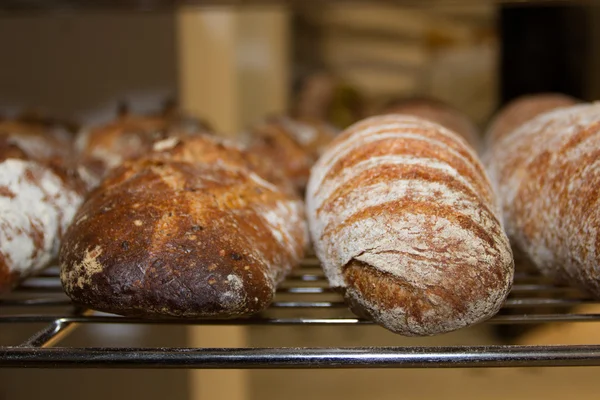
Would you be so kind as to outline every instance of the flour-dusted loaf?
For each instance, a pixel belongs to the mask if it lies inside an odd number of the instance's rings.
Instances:
[[[383,110],[382,114],[390,114],[394,113],[410,115],[422,118],[441,125],[450,130],[461,135],[475,150],[480,150],[481,146],[480,136],[477,128],[467,115],[447,104],[438,100],[427,98],[414,98],[395,101],[388,104]]]
[[[559,109],[540,115],[498,140],[492,148],[488,164],[491,178],[495,181],[502,207],[506,230],[510,238],[526,253],[542,272],[560,281],[565,280],[577,285],[596,296],[600,296],[600,210],[599,206],[600,168],[600,103],[578,105]]]
[[[558,93],[541,93],[539,94],[525,95],[517,98],[509,103],[504,107],[500,111],[492,120],[486,134],[486,145],[490,146],[503,137],[530,120],[543,113],[559,108],[568,107],[577,104],[578,100],[570,96]]]
[[[249,151],[254,154],[270,161],[276,168],[280,169],[289,181],[294,184],[300,194],[304,191],[310,173],[310,169],[328,143],[333,140],[338,131],[326,122],[311,120],[298,120],[285,116],[280,116],[268,119],[253,127],[249,143]]]
[[[568,107],[576,104],[580,101],[572,97],[558,93],[540,93],[521,96],[513,100],[503,107],[494,117],[491,121],[485,135],[485,143],[484,164],[489,168],[489,160],[492,156],[496,143],[500,141],[505,136],[509,134],[517,128],[541,114],[560,108]],[[518,243],[511,242],[517,270],[522,271],[534,272],[536,268],[523,249],[519,248]],[[496,184],[494,179],[491,184]]]
[[[64,143],[50,130],[46,132],[40,126],[8,120],[0,123],[0,294],[11,289],[23,279],[42,270],[57,257],[60,237],[70,222],[82,200],[83,189],[64,157],[68,157],[68,143]]]
[[[358,314],[368,316],[388,329],[404,335],[430,335],[452,331],[488,319],[499,310],[511,287],[514,267],[510,247],[496,214],[493,193],[485,173],[474,152],[461,137],[441,126],[415,117],[400,115],[386,115],[366,119],[352,126],[333,142],[313,168],[307,190],[307,210],[310,230],[316,253],[332,286],[343,288],[347,300]]]
[[[200,140],[184,141],[174,138],[156,143],[154,155],[126,162],[113,170],[97,189],[93,191],[76,216],[63,241],[60,254],[61,279],[66,292],[75,302],[99,310],[127,315],[214,318],[231,318],[251,315],[264,309],[271,303],[277,285],[302,257],[307,237],[302,200],[284,192],[248,167],[248,161],[242,159],[240,149],[224,144],[214,146],[215,139],[205,139],[204,151]]]

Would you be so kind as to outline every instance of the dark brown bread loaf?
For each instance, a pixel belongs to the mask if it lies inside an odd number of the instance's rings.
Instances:
[[[286,117],[277,117],[268,119],[251,130],[251,136],[249,146],[249,151],[272,162],[276,168],[280,169],[289,181],[293,183],[299,193],[303,193],[310,174],[310,169],[325,147],[335,136],[337,132],[332,126],[324,122],[311,120],[297,120]]]
[[[491,178],[495,182],[502,207],[506,231],[513,242],[525,252],[543,273],[560,281],[566,280],[586,290],[596,296],[600,296],[600,237],[597,231],[600,224],[600,213],[598,208],[600,175],[600,104],[594,103],[563,108],[540,115],[497,140],[491,150],[488,164]]]
[[[366,119],[352,126],[333,142],[313,168],[307,191],[307,211],[312,239],[331,285],[345,289],[346,299],[359,314],[368,316],[388,329],[404,335],[429,335],[447,332],[479,322],[493,316],[500,308],[511,287],[513,275],[513,261],[508,241],[497,218],[492,190],[484,171],[472,149],[456,134],[436,124],[415,117],[400,115],[388,115]]]
[[[558,93],[542,93],[522,96],[512,101],[505,106],[500,111],[492,120],[486,134],[486,146],[492,145],[497,141],[514,130],[537,116],[558,108],[568,107],[576,104],[580,101],[572,97]]]
[[[63,142],[62,137],[51,130],[44,130],[41,125],[9,120],[0,123],[0,294],[11,289],[23,279],[42,270],[50,264],[57,256],[60,237],[70,222],[82,200],[83,190],[81,183],[69,168],[68,157],[69,142]]]
[[[205,138],[204,151],[199,140],[180,143],[175,139],[158,142],[155,147],[157,154],[124,163],[112,171],[99,187],[91,193],[66,234],[60,252],[61,278],[66,292],[74,301],[95,309],[124,315],[229,318],[251,315],[266,308],[272,300],[276,286],[302,257],[307,237],[301,200],[285,193],[248,168],[248,161],[243,159],[241,150],[224,144],[216,145],[214,139]]]
[[[445,103],[441,101],[427,98],[415,98],[395,101],[390,103],[383,109],[382,114],[390,114],[395,113],[416,116],[428,120],[441,125],[465,138],[470,145],[475,149],[479,151],[481,147],[481,142],[478,130],[471,120],[465,114]]]

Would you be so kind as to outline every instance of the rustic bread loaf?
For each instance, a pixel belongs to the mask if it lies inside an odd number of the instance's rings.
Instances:
[[[49,265],[57,256],[60,237],[70,222],[82,200],[83,188],[64,159],[68,148],[68,143],[62,143],[58,136],[53,135],[52,131],[44,132],[39,126],[7,120],[0,124],[0,294],[9,290],[26,277],[36,273]]]
[[[506,105],[496,114],[490,123],[485,136],[486,147],[484,157],[484,163],[488,168],[494,145],[504,137],[520,126],[531,120],[537,116],[555,109],[571,106],[576,104],[580,101],[572,97],[558,93],[538,93],[540,94],[525,95],[517,98]],[[517,270],[528,272],[533,272],[537,269],[534,264],[528,257],[525,251],[521,249],[514,241],[511,243]],[[493,186],[496,183],[492,181]]]
[[[573,97],[558,93],[542,93],[522,96],[510,102],[500,110],[500,112],[493,118],[485,135],[486,141],[486,147],[492,146],[495,142],[530,120],[543,113],[559,108],[571,106],[577,104],[579,101]]]
[[[491,178],[495,182],[502,207],[506,230],[512,241],[525,252],[543,273],[560,281],[565,280],[577,285],[596,296],[600,296],[600,249],[597,228],[600,224],[600,212],[598,208],[600,175],[600,103],[564,107],[541,115],[500,138],[492,147],[488,164]]]
[[[449,105],[441,101],[427,98],[416,98],[395,101],[391,102],[383,109],[382,114],[391,114],[395,113],[409,115],[422,118],[441,125],[465,138],[470,145],[475,149],[479,151],[481,148],[481,142],[479,133],[477,128],[471,120],[463,113]]]
[[[249,144],[249,151],[272,162],[295,186],[300,194],[304,191],[310,173],[310,169],[328,143],[334,138],[337,133],[335,129],[325,122],[310,120],[295,120],[288,117],[276,117],[270,118],[254,127],[251,131],[251,136]]]
[[[167,114],[149,115],[138,115],[126,114],[106,125],[94,129],[82,131],[77,140],[77,145],[80,156],[80,175],[86,179],[89,189],[95,188],[107,173],[111,169],[121,164],[123,161],[140,157],[152,151],[153,144],[157,141],[177,135],[185,135],[206,134],[205,125],[188,123],[172,111]]]
[[[290,196],[248,168],[248,161],[242,159],[240,150],[227,145],[213,146],[208,138],[203,152],[200,140],[180,143],[168,139],[155,145],[158,154],[126,162],[112,171],[99,187],[92,192],[65,235],[60,252],[61,278],[66,292],[74,301],[95,309],[124,315],[229,318],[251,315],[266,308],[273,299],[276,286],[302,257],[307,237],[302,204],[299,198]]]
[[[366,119],[350,127],[331,144],[313,168],[307,190],[307,211],[310,230],[316,253],[332,286],[343,288],[347,300],[359,315],[366,315],[390,330],[405,335],[429,335],[447,332],[487,319],[498,311],[511,287],[513,275],[513,261],[508,241],[497,218],[492,190],[484,171],[473,151],[462,138],[439,125],[414,117],[402,115],[387,115]]]

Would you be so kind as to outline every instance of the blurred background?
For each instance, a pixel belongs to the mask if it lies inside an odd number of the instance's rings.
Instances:
[[[517,3],[426,1],[413,6],[390,2],[273,2],[260,6],[199,6],[101,8],[36,6],[34,12],[21,9],[16,1],[13,9],[3,8],[0,19],[0,116],[8,117],[27,109],[72,120],[86,127],[113,119],[119,104],[127,103],[134,112],[149,112],[160,108],[167,99],[177,99],[181,109],[208,120],[223,136],[236,137],[267,115],[291,110],[328,119],[341,129],[393,100],[414,97],[433,97],[444,101],[467,113],[481,130],[498,107],[521,94],[558,91],[589,101],[600,97],[600,55],[594,51],[600,43],[600,8],[592,2],[533,2]],[[108,397],[156,399],[353,399],[371,398],[530,399],[597,398],[599,368],[514,368],[504,369],[421,370],[191,371],[74,370],[0,370],[0,399],[104,399]],[[161,347],[296,346],[366,346],[519,344],[598,344],[599,325],[593,324],[545,325],[527,330],[500,329],[488,324],[433,338],[407,340],[376,327],[182,327],[86,325],[77,329],[61,346]],[[13,344],[36,329],[4,325],[0,327],[0,345]]]

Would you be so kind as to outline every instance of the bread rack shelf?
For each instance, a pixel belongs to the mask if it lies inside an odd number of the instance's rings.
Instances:
[[[344,304],[340,295],[329,288],[316,259],[307,259],[283,284],[273,305],[262,314],[248,319],[230,320],[186,320],[166,319],[148,320],[104,314],[74,306],[62,293],[57,268],[51,268],[40,276],[27,280],[10,296],[0,302],[0,324],[4,330],[12,324],[47,323],[46,327],[16,346],[0,347],[0,367],[155,368],[325,368],[480,367],[549,366],[600,366],[600,346],[515,346],[391,347],[313,348],[92,348],[54,347],[74,329],[85,324],[154,324],[218,325],[364,325],[372,322],[354,317]],[[539,275],[521,272],[516,277],[512,292],[501,313],[485,323],[494,324],[534,324],[560,322],[600,322],[600,314],[574,314],[569,312],[570,306],[594,303],[572,288],[552,285]],[[62,308],[61,313],[45,314],[43,309]]]

